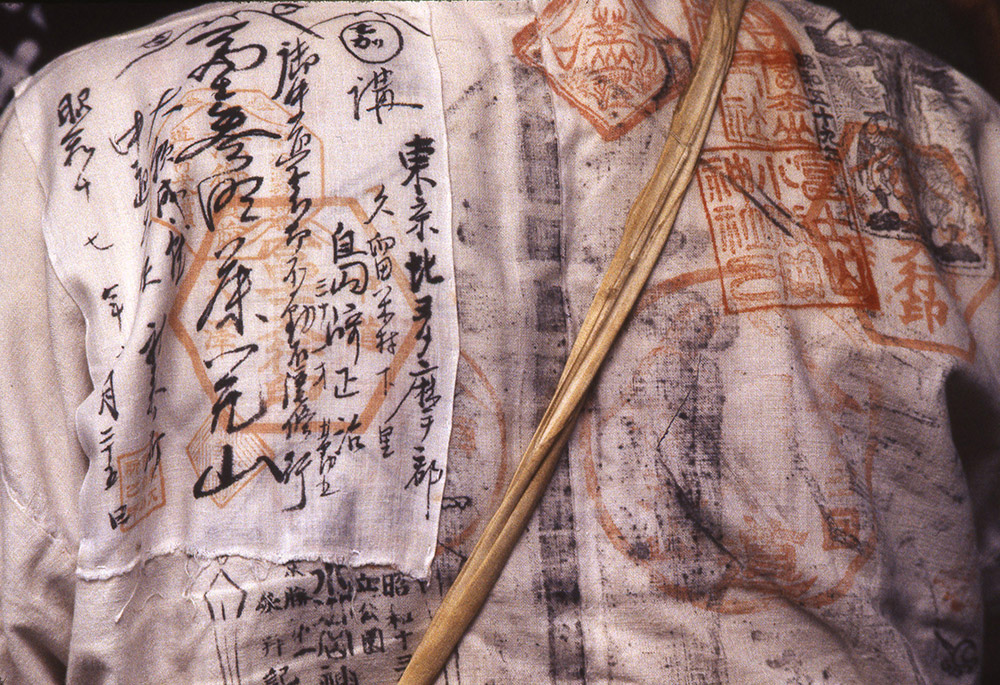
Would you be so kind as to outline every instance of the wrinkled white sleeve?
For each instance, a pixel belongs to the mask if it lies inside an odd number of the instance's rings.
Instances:
[[[985,624],[983,683],[1000,676],[1000,603],[1000,399],[995,385],[992,397],[979,393],[958,397],[960,405],[951,419],[954,439],[960,450],[968,479],[979,544]],[[1000,108],[993,104],[975,131],[982,186],[994,243],[1000,242],[1000,123]],[[983,352],[994,378],[1000,378],[1000,323],[994,318],[985,323]]]
[[[35,168],[25,149],[17,116],[12,105],[0,120],[0,477],[3,481],[0,496],[0,575],[0,675],[7,683],[43,683],[63,681],[69,649],[74,599],[76,553],[79,538],[77,500],[87,461],[77,442],[73,418],[75,408],[90,390],[83,343],[85,321],[55,275],[48,260],[41,227],[46,195],[35,177]]]

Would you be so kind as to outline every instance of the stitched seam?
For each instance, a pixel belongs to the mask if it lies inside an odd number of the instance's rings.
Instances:
[[[58,545],[61,551],[75,563],[76,558],[76,554],[70,542],[62,537],[57,531],[52,531],[40,520],[31,511],[26,505],[19,500],[9,482],[7,478],[5,470],[0,462],[0,480],[3,484],[5,493],[10,501],[30,523],[54,543]]]

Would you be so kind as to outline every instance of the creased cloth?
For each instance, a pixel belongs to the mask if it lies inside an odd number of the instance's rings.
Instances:
[[[710,3],[699,1],[213,4],[68,54],[17,87],[0,132],[0,436],[2,555],[0,677],[11,683],[394,683],[500,496],[551,392],[637,192],[649,177],[701,43]],[[975,84],[912,46],[852,28],[832,12],[801,1],[749,2],[735,56],[672,236],[588,400],[547,493],[493,593],[438,682],[975,683],[992,649],[983,626],[997,615],[997,463],[1000,458],[999,109]]]

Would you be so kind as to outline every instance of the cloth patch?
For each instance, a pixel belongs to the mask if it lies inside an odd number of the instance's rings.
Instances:
[[[131,79],[146,60],[174,59],[178,70],[155,103],[126,106],[102,97],[102,84],[81,84],[53,114],[85,131],[88,140],[110,141],[110,149],[87,159],[86,177],[132,177],[134,224],[108,226],[86,247],[93,311],[88,314],[91,338],[122,340],[113,358],[96,359],[100,389],[81,408],[78,425],[95,465],[83,492],[87,512],[101,512],[83,546],[81,566],[120,570],[142,556],[178,550],[208,556],[234,554],[280,562],[302,558],[390,566],[425,577],[435,550],[451,419],[458,341],[451,240],[451,199],[439,73],[424,7],[377,11],[335,13],[309,7],[285,15],[240,8],[198,23],[175,22],[155,39],[125,53],[118,79]],[[123,205],[114,188],[90,186],[63,209],[82,213]]]

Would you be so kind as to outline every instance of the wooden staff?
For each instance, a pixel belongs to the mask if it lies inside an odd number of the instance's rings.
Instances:
[[[638,196],[627,217],[622,241],[608,268],[572,348],[555,393],[520,462],[500,504],[442,602],[398,683],[402,685],[427,685],[433,683],[489,595],[546,488],[583,405],[586,393],[660,256],[694,171],[736,45],[736,35],[745,0],[715,0],[691,82],[676,107],[665,146],[652,177]]]

